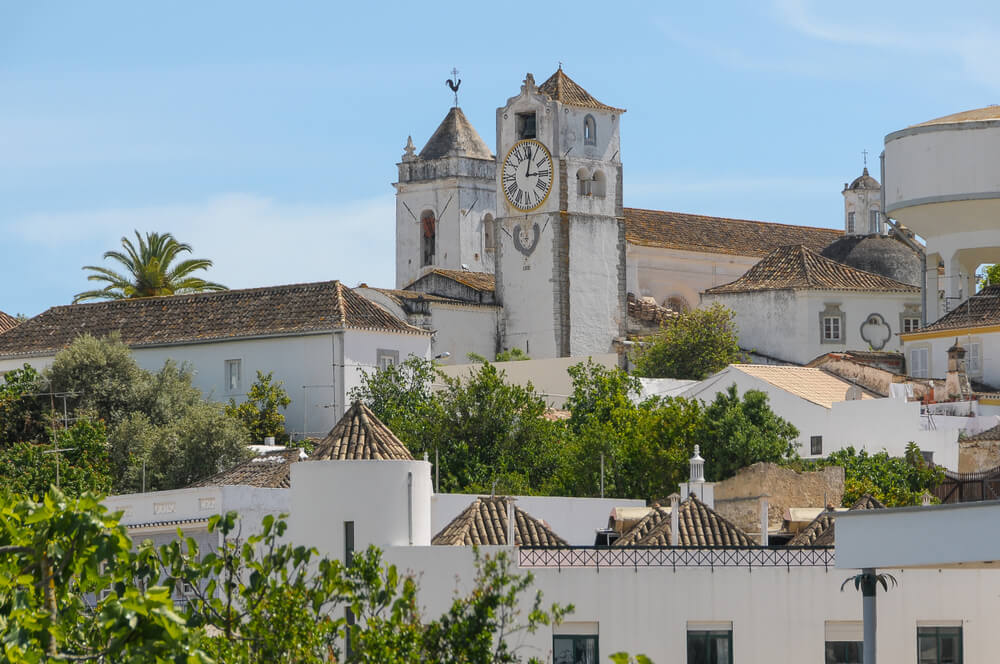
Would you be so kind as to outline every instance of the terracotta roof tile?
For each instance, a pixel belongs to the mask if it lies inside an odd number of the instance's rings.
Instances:
[[[1000,324],[1000,284],[986,287],[931,324],[917,331],[919,333],[943,330],[990,326]]]
[[[300,448],[290,448],[286,450],[271,451],[255,457],[217,474],[189,485],[191,487],[223,486],[238,485],[266,488],[290,488],[290,465],[305,458],[304,452]]]
[[[670,510],[658,506],[620,539],[615,542],[614,546],[694,546],[707,547],[730,546],[755,546],[759,544],[737,526],[692,495],[679,506],[678,521],[679,542],[675,544],[671,542],[671,523]]]
[[[309,460],[413,460],[412,456],[403,442],[384,424],[375,415],[366,405],[359,401],[355,401],[329,433],[314,448]]]
[[[832,229],[790,225],[767,222],[713,217],[686,213],[629,208],[624,208],[626,240],[634,245],[671,248],[683,250],[746,256],[765,256],[779,247],[790,244],[802,244],[818,252],[843,235],[842,231]]]
[[[962,442],[985,442],[1000,441],[1000,424],[972,436],[967,437],[962,439]]]
[[[459,270],[452,270],[435,268],[431,272],[445,277],[476,290],[491,292],[495,291],[495,275],[490,273]]]
[[[511,498],[498,496],[496,497],[479,497],[469,506],[432,538],[432,545],[508,545],[508,508]],[[557,535],[543,522],[531,516],[519,508],[515,502],[513,506],[514,524],[514,546],[566,546],[567,542]]]
[[[419,154],[420,159],[428,160],[451,156],[460,156],[488,160],[493,160],[493,154],[459,107],[452,107],[444,119]]]
[[[21,322],[16,318],[9,315],[2,311],[0,311],[0,334],[17,326]]]
[[[790,245],[776,249],[759,261],[738,279],[728,284],[718,286],[706,290],[705,294],[725,294],[780,290],[814,290],[888,292],[919,294],[919,288],[887,277],[848,266],[829,259],[802,245]]]
[[[991,105],[983,108],[975,109],[952,114],[938,118],[914,125],[911,127],[918,127],[948,124],[955,124],[969,122],[1000,120],[1000,105]]]
[[[820,368],[789,366],[746,364],[734,364],[729,367],[763,381],[801,398],[826,408],[831,408],[833,403],[845,401],[848,390],[857,385]],[[863,400],[875,398],[877,395],[858,386]]]
[[[828,509],[822,512],[807,526],[788,542],[788,546],[834,546],[835,532],[835,522],[838,512]],[[870,495],[865,494],[855,502],[848,511],[878,509],[884,509],[885,505]]]
[[[131,346],[186,343],[247,337],[319,332],[343,327],[417,334],[430,334],[403,321],[336,281],[320,282],[208,293],[121,300],[53,307],[0,336],[0,357],[56,352],[69,345],[76,337],[88,333],[99,338],[118,331],[125,343]]]
[[[425,292],[412,290],[379,288],[371,287],[372,289],[381,293],[398,303],[401,304],[405,301],[424,301],[445,304],[463,306],[481,306],[494,307],[497,305],[479,303],[447,297]]]
[[[554,100],[567,105],[619,113],[624,113],[625,109],[616,108],[602,103],[597,100],[578,84],[565,74],[560,67],[555,73],[539,86],[538,90]]]

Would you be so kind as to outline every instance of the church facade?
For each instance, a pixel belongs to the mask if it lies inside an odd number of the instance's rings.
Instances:
[[[865,172],[845,189],[845,229],[839,230],[624,207],[620,125],[626,110],[600,102],[560,69],[538,86],[529,72],[518,93],[496,110],[496,151],[495,155],[458,106],[453,107],[419,153],[410,137],[399,165],[396,192],[396,281],[394,289],[361,289],[360,293],[432,333],[432,353],[461,364],[469,351],[486,357],[516,349],[535,359],[622,352],[628,337],[650,332],[672,316],[700,305],[704,292],[735,282],[762,259],[787,245],[802,246],[811,253],[840,252],[827,258],[850,265],[852,255],[863,264],[852,266],[908,283],[903,267],[920,258],[895,238],[881,217],[879,184]],[[876,260],[887,251],[896,258],[887,267]]]

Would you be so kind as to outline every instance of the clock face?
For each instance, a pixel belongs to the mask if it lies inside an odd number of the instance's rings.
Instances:
[[[511,205],[519,210],[527,212],[536,209],[544,203],[552,188],[553,180],[553,169],[551,155],[542,143],[533,139],[524,139],[514,144],[503,161],[501,182],[506,198]]]

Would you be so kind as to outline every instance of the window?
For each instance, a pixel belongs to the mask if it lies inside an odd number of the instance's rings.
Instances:
[[[928,358],[929,352],[927,348],[920,348],[910,350],[910,358],[909,375],[915,378],[929,378],[929,363]]]
[[[847,229],[846,229],[848,233],[855,233],[855,212],[852,211],[847,213]]]
[[[871,233],[877,233],[881,232],[880,225],[880,213],[878,209],[870,210],[869,231]]]
[[[825,664],[861,664],[863,653],[863,623],[855,621],[826,621],[825,626]]]
[[[377,356],[376,365],[379,370],[384,370],[399,363],[399,352],[395,350],[377,349]]]
[[[598,664],[598,635],[556,634],[553,638],[553,664]]]
[[[431,211],[424,211],[421,215],[421,233],[422,267],[434,264],[436,239],[436,222],[434,213]]]
[[[229,393],[238,393],[241,389],[241,359],[230,359],[225,361],[225,390]]]
[[[816,436],[810,436],[810,455],[822,455],[823,451],[822,436],[818,435]]]
[[[979,342],[970,342],[967,344],[966,369],[969,374],[982,374],[982,344]]]
[[[495,247],[494,240],[494,220],[492,215],[488,214],[483,218],[484,250],[487,252],[493,252]]]
[[[533,112],[529,113],[518,113],[516,116],[516,132],[518,139],[531,139],[536,138],[536,114]]]
[[[592,178],[593,182],[592,181],[591,191],[592,195],[598,197],[604,197],[606,192],[606,179],[604,173],[601,171],[595,171]]]
[[[717,626],[707,627],[693,626],[689,624],[687,634],[687,664],[733,664],[732,641],[731,623],[728,629],[722,629]]]
[[[962,626],[945,627],[931,626],[917,626],[917,646],[918,664],[962,664]]]
[[[907,333],[914,332],[920,329],[920,317],[903,317],[902,322],[902,327],[903,333]]]
[[[588,196],[592,195],[592,180],[587,170],[582,168],[578,170],[576,177],[578,185],[578,195],[583,196]]]
[[[596,123],[594,117],[588,114],[584,119],[583,136],[585,145],[596,145]]]
[[[825,316],[823,319],[823,341],[841,341],[841,318],[838,316]]]

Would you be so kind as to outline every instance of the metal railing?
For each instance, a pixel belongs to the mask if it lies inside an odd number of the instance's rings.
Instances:
[[[834,566],[834,549],[830,547],[624,547],[584,546],[543,547],[538,546],[521,546],[519,550],[519,566],[525,568],[637,568],[644,567],[697,568],[722,568],[815,567],[829,568]]]

